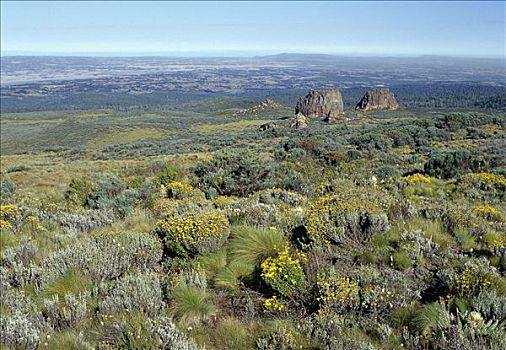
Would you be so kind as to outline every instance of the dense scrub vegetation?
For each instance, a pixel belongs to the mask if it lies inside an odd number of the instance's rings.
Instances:
[[[216,100],[222,108],[242,106],[247,107],[249,103],[268,98],[273,99],[287,105],[295,105],[299,96],[304,95],[311,84],[306,88],[296,87],[253,89],[245,89],[238,94],[209,92],[204,89],[192,91],[184,91],[155,92],[136,94],[129,94],[106,91],[94,92],[90,91],[64,94],[60,93],[41,96],[26,95],[21,99],[15,96],[2,96],[2,102],[1,109],[2,113],[12,113],[42,111],[62,111],[108,109],[118,112],[128,113],[173,111],[174,109],[185,110],[200,105],[214,105]],[[505,95],[506,90],[504,86],[493,86],[481,83],[422,83],[413,84],[401,84],[389,83],[402,105],[408,108],[437,109],[480,109],[506,111]],[[342,90],[346,108],[353,108],[368,89],[361,87],[350,87]],[[336,82],[331,85],[340,85]]]
[[[506,141],[506,115],[498,113],[462,112],[413,113],[404,111],[373,114],[335,126],[314,122],[308,130],[297,131],[281,126],[261,133],[254,127],[216,130],[191,140],[192,147],[185,147],[182,138],[109,146],[94,150],[48,152],[42,149],[30,155],[3,156],[0,211],[1,245],[1,349],[455,349],[502,349],[506,347]],[[285,110],[264,112],[273,119],[285,115]],[[141,157],[137,164],[111,160]],[[226,124],[228,118],[216,111],[213,118]],[[177,157],[146,157],[179,152]],[[266,119],[266,115],[243,117],[247,120]],[[172,126],[185,122],[175,117]],[[154,116],[150,122],[164,124]]]

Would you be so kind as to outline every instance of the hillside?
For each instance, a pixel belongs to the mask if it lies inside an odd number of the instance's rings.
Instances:
[[[475,110],[433,107],[425,97],[399,87],[393,89],[401,106],[400,110],[363,112],[351,110],[365,90],[343,95],[345,111],[335,124],[313,118],[305,129],[291,128],[295,103],[273,97],[271,102],[249,96],[192,98],[160,108],[149,106],[127,110],[103,106],[99,109],[38,108],[22,112],[1,112],[1,271],[2,349],[482,349],[505,348],[506,286],[506,115],[495,106],[501,101],[492,98]],[[421,109],[413,107],[402,98],[409,94],[428,105]]]

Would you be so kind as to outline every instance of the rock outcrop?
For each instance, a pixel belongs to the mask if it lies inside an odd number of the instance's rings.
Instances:
[[[258,131],[262,132],[272,129],[274,129],[275,125],[271,123],[265,123],[267,124],[263,124],[259,127]]]
[[[266,99],[259,104],[250,108],[246,109],[242,109],[234,113],[234,116],[250,114],[258,114],[260,111],[270,109],[278,108],[282,107],[282,105],[270,99]]]
[[[311,118],[322,118],[327,121],[330,121],[336,118],[342,114],[344,110],[343,100],[341,94],[338,90],[311,90],[306,96],[300,97],[295,109],[296,114],[302,114],[306,117]]]
[[[367,111],[374,110],[396,110],[400,107],[395,97],[391,91],[387,88],[381,87],[370,89],[358,103],[355,108],[357,110]]]
[[[300,129],[304,129],[308,127],[308,120],[303,114],[299,113],[297,113],[294,118],[291,124],[290,125],[291,128]]]

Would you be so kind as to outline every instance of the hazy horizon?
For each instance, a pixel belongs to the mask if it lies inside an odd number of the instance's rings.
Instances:
[[[279,51],[249,51],[232,50],[228,51],[179,51],[157,52],[130,52],[126,53],[118,52],[42,52],[20,51],[1,51],[1,57],[84,57],[137,58],[149,57],[186,58],[251,58],[288,55],[307,55],[341,57],[374,58],[410,58],[433,57],[447,58],[470,59],[505,60],[506,56],[454,55],[448,55],[426,54],[422,53],[418,54],[390,53],[392,54],[370,53],[372,54],[356,53],[322,52],[313,52],[295,51],[291,52]]]
[[[203,2],[196,3],[186,2],[24,2],[1,1],[2,56],[23,55],[102,56],[147,56],[246,57],[286,53],[327,54],[342,56],[392,56],[415,57],[423,55],[462,57],[505,58],[505,2]]]

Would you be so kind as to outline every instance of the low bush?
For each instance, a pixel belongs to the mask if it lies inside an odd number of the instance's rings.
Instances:
[[[182,216],[173,216],[158,221],[157,227],[157,231],[168,249],[174,254],[182,256],[192,255],[217,251],[223,244],[227,238],[229,233],[229,225],[228,221],[220,211],[212,211],[201,214],[189,213]]]
[[[294,296],[303,292],[305,281],[305,276],[302,268],[301,261],[305,259],[304,253],[300,252],[291,253],[288,244],[282,249],[281,249],[276,257],[269,257],[261,263],[261,275],[267,284],[282,295],[287,296]]]
[[[378,234],[385,233],[389,228],[387,216],[382,212],[380,207],[374,203],[367,200],[352,199],[342,198],[336,195],[326,195],[313,202],[308,209],[307,220],[305,225],[310,238],[319,243],[328,244],[332,242],[337,242],[341,243],[348,242],[363,243],[369,240],[373,234]]]
[[[135,310],[152,316],[158,314],[164,306],[161,284],[157,275],[151,271],[146,273],[138,273],[126,275],[112,282],[108,285],[102,286],[101,293],[104,297],[103,301],[99,303],[98,308],[99,312],[103,315],[115,313],[128,312]]]
[[[64,233],[89,233],[98,228],[111,225],[113,222],[113,218],[114,216],[112,210],[106,209],[101,209],[99,210],[88,210],[81,213],[65,214],[60,220],[60,224]]]
[[[16,186],[14,182],[9,178],[5,177],[1,179],[0,184],[0,200],[4,201],[13,196],[16,191]]]
[[[97,190],[97,186],[85,178],[75,178],[70,181],[67,191],[65,193],[65,198],[70,201],[74,203],[82,206],[86,205],[89,197],[93,192]]]
[[[195,177],[194,185],[202,189],[208,196],[221,195],[230,195],[245,196],[266,187],[265,182],[270,177],[270,171],[264,159],[249,152],[223,152],[213,155],[213,159],[199,163],[193,170]]]
[[[159,172],[155,175],[155,183],[159,186],[164,185],[162,186],[166,186],[170,184],[170,183],[180,179],[181,177],[181,173],[180,169],[179,169],[174,166],[170,165],[166,165],[164,169]]]
[[[155,267],[162,258],[162,247],[160,242],[154,235],[148,234],[125,233],[120,235],[106,235],[79,239],[63,249],[56,251],[43,260],[41,264],[41,271],[39,284],[43,288],[52,281],[67,273],[70,269],[78,269],[88,274],[96,281],[105,281],[119,277],[132,268],[147,269]]]
[[[481,157],[472,154],[468,151],[464,150],[462,151],[452,151],[435,153],[430,156],[424,166],[424,172],[429,175],[444,179],[453,178],[464,173],[471,172],[484,168],[486,164],[485,160]]]
[[[450,281],[450,293],[457,296],[463,297],[467,297],[477,295],[482,291],[488,289],[492,284],[490,274],[483,269],[477,266],[473,266],[469,265],[471,266],[466,267],[458,274],[452,277]]]
[[[472,198],[490,200],[504,200],[506,197],[506,179],[504,176],[491,173],[469,173],[464,175],[463,175],[459,182],[458,186],[460,191],[467,196]]]
[[[53,329],[58,330],[75,327],[84,320],[87,314],[88,299],[90,296],[90,292],[84,292],[77,295],[70,294],[66,294],[63,301],[61,301],[57,294],[50,299],[44,299],[44,308],[47,319]]]

